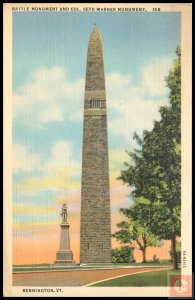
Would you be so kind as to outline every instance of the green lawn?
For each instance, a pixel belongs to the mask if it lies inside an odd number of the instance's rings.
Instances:
[[[156,286],[168,286],[169,282],[169,278],[170,274],[179,275],[181,271],[179,270],[175,271],[171,270],[164,270],[160,271],[157,271],[147,272],[140,274],[129,275],[122,277],[109,280],[92,285],[89,285],[95,287],[99,286],[104,287],[111,287],[109,286],[122,287],[131,287],[129,286],[135,287]]]
[[[67,267],[61,266],[55,267],[57,266],[52,266],[49,264],[44,264],[24,265],[14,265],[13,267],[13,271],[15,272],[20,271],[18,272],[25,271],[38,271],[57,270],[77,269],[96,269],[105,267],[108,268],[110,267],[111,268],[115,267],[118,268],[125,266],[159,266],[168,265],[172,264],[168,261],[162,261],[158,263],[156,263],[148,262],[143,264],[141,263],[131,263],[128,264],[126,263],[101,264],[92,264],[72,266]]]
[[[43,263],[41,264],[32,264],[28,265],[30,264],[18,265],[13,265],[13,267],[45,267],[43,266],[47,267],[51,265],[48,263]]]
[[[41,271],[58,270],[62,270],[73,269],[77,269],[80,267],[72,266],[74,267],[69,266],[71,267],[67,267],[61,266],[55,267],[48,265],[43,266],[39,265],[40,266],[35,265],[37,266],[31,265],[33,266],[14,266],[13,268],[13,272],[30,271]]]

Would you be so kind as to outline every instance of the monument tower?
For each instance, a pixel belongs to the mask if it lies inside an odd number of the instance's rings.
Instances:
[[[84,104],[84,117],[83,140],[82,171],[81,211],[80,263],[111,263],[111,235],[110,212],[109,174],[108,159],[107,123],[106,99],[103,52],[102,41],[100,33],[96,25],[91,33],[88,48],[86,74]]]

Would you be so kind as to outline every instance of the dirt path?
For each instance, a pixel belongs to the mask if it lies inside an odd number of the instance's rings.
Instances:
[[[140,272],[158,270],[168,269],[171,267],[158,267],[154,268],[150,267],[146,267],[142,268],[125,268],[97,270],[98,269],[90,270],[81,270],[61,271],[43,272],[15,273],[13,275],[13,285],[16,286],[83,286],[94,282],[113,277]]]

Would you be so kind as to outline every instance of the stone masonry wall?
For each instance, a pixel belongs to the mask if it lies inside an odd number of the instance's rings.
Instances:
[[[103,53],[101,37],[97,28],[95,28],[91,35],[89,43],[87,61],[85,92],[84,109],[83,147],[82,168],[82,181],[81,204],[81,248],[80,259],[81,263],[111,263],[111,235],[110,212],[109,172],[108,161],[107,119],[106,110],[106,100],[105,87],[104,68]],[[101,100],[101,108],[90,108],[90,100],[94,98]]]

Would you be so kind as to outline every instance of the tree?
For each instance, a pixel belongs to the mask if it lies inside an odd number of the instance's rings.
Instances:
[[[179,240],[176,244],[176,249],[177,261],[180,265],[181,263],[181,243]],[[169,252],[170,254],[171,259],[173,262],[172,248]]]
[[[142,261],[144,264],[146,261],[146,248],[150,246],[160,247],[161,243],[158,237],[148,230],[148,200],[143,198],[135,198],[132,206],[128,209],[119,209],[128,219],[125,221],[118,223],[117,226],[120,230],[116,232],[113,236],[122,243],[124,244],[128,243],[132,248],[137,249],[142,251],[143,260]]]
[[[112,249],[112,262],[115,263],[130,263],[135,261],[133,255],[132,250],[133,250],[132,248],[127,246],[124,246],[119,249]]]
[[[128,152],[131,159],[131,163],[125,163],[126,169],[121,171],[121,176],[118,178],[129,185],[134,187],[133,195],[136,197],[142,197],[148,200],[148,219],[149,217],[148,227],[151,232],[163,239],[170,239],[172,244],[173,267],[177,270],[176,237],[180,236],[181,224],[180,216],[181,210],[181,123],[180,119],[181,115],[181,51],[177,48],[177,58],[174,62],[168,76],[165,80],[167,85],[170,90],[169,99],[169,106],[162,106],[159,111],[161,116],[160,121],[154,121],[154,126],[152,131],[144,131],[141,139],[135,132],[134,137],[139,147],[133,151]]]

